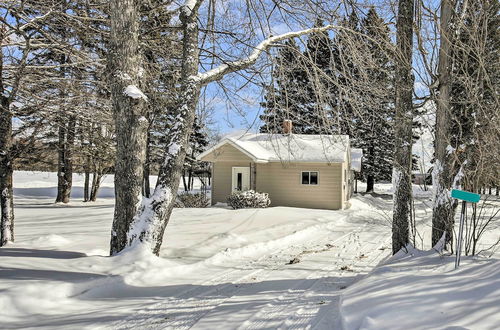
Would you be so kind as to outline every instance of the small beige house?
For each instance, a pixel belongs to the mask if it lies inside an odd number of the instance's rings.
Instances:
[[[216,145],[198,156],[198,160],[212,162],[212,204],[225,203],[227,198],[232,192],[250,189],[268,193],[271,200],[271,206],[284,206],[329,209],[344,209],[352,193],[353,176],[352,171],[360,168],[359,148],[356,150],[354,163],[351,159],[351,151],[349,137],[345,135],[311,135],[289,134],[245,134],[240,136],[224,138]]]

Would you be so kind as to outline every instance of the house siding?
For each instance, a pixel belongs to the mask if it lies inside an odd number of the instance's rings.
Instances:
[[[342,208],[345,208],[347,200],[348,184],[347,182],[348,180],[347,172],[348,162],[345,162],[341,164],[341,185],[342,189],[341,191],[342,201],[341,206],[342,204]]]
[[[310,208],[333,209],[341,209],[345,200],[343,192],[343,164],[333,164],[329,165],[320,163],[293,163],[289,164],[275,163],[269,163],[267,164],[257,164],[257,173],[256,178],[258,191],[269,193],[271,201],[271,206],[286,206]],[[319,185],[301,185],[301,171],[319,171]]]
[[[212,162],[216,163],[217,162],[240,162],[244,161],[248,163],[252,162],[252,159],[230,144],[226,144],[215,150],[201,159],[203,161]]]
[[[348,162],[331,164],[319,163],[287,163],[274,162],[263,164],[256,164],[256,176],[250,178],[255,181],[257,191],[269,193],[271,201],[271,206],[284,206],[327,209],[340,209],[344,207],[346,199],[346,177],[344,177],[344,169],[348,167]],[[231,193],[232,179],[232,167],[251,167],[252,159],[233,146],[226,144],[202,158],[203,161],[209,161],[213,163],[212,170],[212,204],[225,203]],[[301,171],[319,171],[319,185],[301,185]]]
[[[226,203],[227,197],[231,194],[232,178],[232,167],[249,167],[252,161],[250,158],[234,147],[230,145],[224,145],[202,159],[204,161],[208,161],[213,162],[212,167],[212,204],[215,204],[219,202]]]

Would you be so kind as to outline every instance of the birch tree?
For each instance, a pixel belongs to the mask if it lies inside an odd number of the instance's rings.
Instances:
[[[9,96],[5,85],[3,77],[4,58],[3,49],[0,55],[0,68],[1,72],[0,89],[1,94],[0,105],[0,205],[1,209],[0,240],[0,247],[14,240],[14,215],[13,192],[13,160],[11,155],[12,151],[12,114],[10,106],[15,96],[15,90],[11,91]],[[7,37],[3,28],[1,37],[2,47]],[[24,66],[25,58],[19,65],[19,72],[22,73],[22,67]],[[15,82],[16,86],[20,82]],[[20,80],[20,74],[19,78],[16,80]]]

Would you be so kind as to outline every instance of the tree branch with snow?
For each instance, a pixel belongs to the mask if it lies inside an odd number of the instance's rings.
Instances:
[[[225,75],[248,68],[249,67],[256,63],[260,55],[276,45],[277,42],[313,33],[318,33],[335,29],[339,29],[342,27],[335,25],[325,25],[327,26],[305,29],[303,30],[285,33],[277,36],[273,36],[266,39],[256,46],[252,53],[246,58],[220,65],[220,66],[203,73],[199,73],[196,77],[202,86],[212,82],[222,79]]]

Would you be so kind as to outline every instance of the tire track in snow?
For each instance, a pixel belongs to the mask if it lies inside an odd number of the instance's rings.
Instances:
[[[298,283],[266,305],[238,328],[241,329],[266,329],[270,328],[299,329],[318,326],[324,318],[325,312],[322,317],[320,311],[322,305],[328,309],[328,313],[333,314],[337,310],[340,299],[341,290],[347,283],[337,287],[332,293],[332,285],[328,282],[333,274],[337,278],[341,278],[348,274],[348,271],[343,271],[338,268],[344,261],[336,261],[329,267],[312,273],[304,279],[298,281]],[[366,245],[363,249],[359,250],[360,244],[359,231],[352,233],[345,242],[341,252],[347,254],[358,251],[365,255],[374,250]],[[339,322],[338,314],[327,323],[329,328],[335,325]],[[386,237],[386,233],[381,232],[374,236],[375,239]],[[383,251],[370,258],[373,264],[383,252]],[[314,295],[314,292],[323,292],[323,295]],[[352,284],[355,280],[351,279],[348,284]],[[359,259],[354,265],[358,263],[363,259]],[[318,313],[321,316],[316,320]],[[284,318],[283,315],[290,315]]]
[[[332,269],[338,269],[341,262],[336,262],[335,266],[331,266],[326,269],[319,270],[308,276],[305,280],[301,280],[300,283],[288,289],[288,295],[295,297],[296,291],[306,291],[311,280],[316,281],[315,277],[317,277],[319,273],[323,273],[327,274]],[[210,328],[210,324],[214,324],[214,320],[210,320],[210,314],[222,314],[227,307],[231,305],[236,305],[241,302],[241,297],[237,296],[232,299],[228,299],[227,304],[225,301],[224,305],[218,306],[217,310],[208,313],[208,321],[203,318],[192,327],[198,329],[198,328],[205,329]],[[332,243],[336,244],[353,241],[349,238],[355,238],[364,226],[361,226],[331,241],[327,235],[322,238],[324,243]],[[271,272],[266,273],[264,278],[259,278],[260,283],[254,283],[258,288],[259,284],[264,287],[264,295],[267,288],[265,280],[269,279],[273,275],[275,275],[281,271],[287,271],[288,266],[284,262],[280,262],[280,267],[275,269]],[[254,327],[258,329],[261,328],[276,328],[276,324],[268,321],[263,324],[258,324]],[[278,297],[279,304],[285,306],[291,302],[283,295],[279,299]],[[235,323],[233,319],[233,324],[241,324],[247,320],[244,317],[251,318],[253,315],[245,315],[241,317]],[[317,252],[319,253],[324,252],[324,244],[318,244],[317,239],[314,245],[320,247]],[[273,318],[274,316],[270,310],[264,308],[262,313]],[[269,298],[270,303],[266,305],[269,309],[273,307],[273,296]],[[246,322],[246,326],[242,326],[242,328],[254,328]],[[251,303],[245,305],[247,309],[253,307]],[[252,287],[250,287],[246,293],[252,294]],[[344,247],[353,245],[343,244]],[[310,248],[310,246],[304,246],[303,248]],[[234,315],[228,315],[229,319]],[[259,310],[263,309],[260,305]],[[305,286],[304,288],[297,286]]]
[[[155,303],[122,321],[114,324],[113,329],[149,328],[154,329],[164,328],[187,329],[212,310],[240,292],[245,286],[241,284],[253,279],[259,274],[269,270],[283,269],[286,263],[295,254],[282,253],[291,249],[290,244],[286,245],[277,251],[270,249],[256,260],[251,261],[239,267],[215,276],[210,279],[199,284],[195,288],[182,292],[180,296],[157,303]],[[283,237],[265,243],[275,242],[275,246],[289,241],[291,236],[301,237],[304,232],[309,232],[302,245],[316,241],[318,233],[323,233],[325,229],[332,226],[332,222],[317,224]],[[239,255],[239,250],[252,250],[252,246],[262,244],[262,242],[234,249],[234,254]],[[186,315],[185,310],[190,310],[188,318],[176,316],[176,309],[180,309],[181,315]],[[352,234],[352,231],[337,238],[331,243],[335,243]],[[276,255],[281,256],[278,260],[269,260]],[[353,229],[358,231],[362,226]],[[255,271],[256,266],[261,267]],[[172,315],[166,318],[165,315]],[[276,268],[277,264],[281,267]]]
[[[258,274],[264,272],[277,263],[284,265],[284,260],[268,260],[275,255],[282,255],[284,251],[291,249],[290,244],[297,239],[308,241],[316,238],[317,234],[332,226],[332,222],[328,222],[313,225],[304,229],[274,240],[256,243],[230,250],[228,257],[246,255],[256,249],[264,247],[265,252],[257,259],[243,264],[234,269],[217,274],[209,280],[197,283],[195,288],[185,290],[174,298],[168,298],[164,301],[151,304],[148,308],[140,310],[137,314],[131,315],[125,319],[114,324],[112,329],[129,329],[140,327],[164,328],[162,327],[188,328],[208,312],[239,292],[242,288],[240,284],[252,279]],[[179,322],[176,318],[165,318],[166,313],[175,315],[175,307],[169,307],[183,305],[182,310],[188,308],[192,311],[188,320]],[[208,259],[217,259],[219,255],[226,253],[221,252]],[[202,301],[193,297],[205,297]],[[279,250],[272,249],[277,246],[281,246]],[[338,239],[351,234],[347,233]],[[255,270],[255,266],[263,267]]]
[[[333,323],[340,328],[340,307],[342,291],[341,291],[337,290],[335,299],[325,307],[329,311],[326,313],[316,313],[320,317],[315,317],[310,324],[311,329],[323,329],[332,328]],[[391,238],[384,235],[382,238],[382,243],[378,244],[375,250],[370,250],[371,257],[367,261],[361,260],[363,271],[369,268],[362,277],[356,279],[344,287],[338,288],[341,290],[351,285],[361,279],[387,256],[388,252],[386,246],[391,240]],[[359,261],[356,265],[356,270],[360,269]],[[337,312],[334,315],[331,311]]]
[[[261,315],[268,317],[262,317],[260,322],[241,324],[247,328],[270,328],[269,315],[274,315],[283,320],[285,306],[293,306],[283,324],[290,328],[307,324],[315,317],[319,309],[315,306],[309,306],[306,299],[302,299],[302,303],[293,303],[294,299],[303,297],[313,289],[321,288],[324,292],[332,292],[332,284],[325,279],[317,278],[321,275],[334,274],[338,277],[350,273],[341,271],[339,276],[339,268],[348,261],[352,262],[350,255],[361,248],[359,234],[365,228],[366,224],[352,228],[352,224],[343,221],[354,213],[350,212],[333,221],[317,224],[301,230],[302,234],[308,231],[310,235],[303,237],[294,233],[278,239],[253,244],[232,250],[228,256],[238,257],[241,251],[248,258],[246,253],[263,244],[267,246],[267,250],[258,259],[239,265],[234,269],[215,274],[211,279],[196,284],[196,288],[186,290],[174,298],[168,298],[164,301],[155,303],[122,321],[115,324],[114,329],[133,329],[137,328],[150,329],[187,329],[195,326],[214,311],[223,308],[225,303],[251,289],[252,285],[258,285],[277,273],[287,269],[285,263],[301,252],[313,249],[312,253],[322,253],[326,243],[340,245],[341,252],[336,252],[336,256],[342,259],[336,259],[331,266],[309,274],[306,278],[282,295],[281,299],[271,298],[268,305],[261,308]],[[325,296],[325,301],[321,306],[326,307],[339,302],[332,302],[340,295],[338,283],[334,283],[336,297]],[[300,246],[292,246],[298,242],[288,239],[295,234],[302,241]],[[346,232],[330,241],[331,236],[342,231]],[[277,246],[282,246],[277,251],[273,249],[272,241]],[[258,320],[257,312],[253,317],[254,322]],[[355,264],[361,264],[364,260],[357,260]],[[371,262],[365,262],[366,266],[370,266]],[[366,255],[371,254],[367,250]],[[322,318],[315,323],[321,322]],[[318,247],[318,251],[313,250]]]

